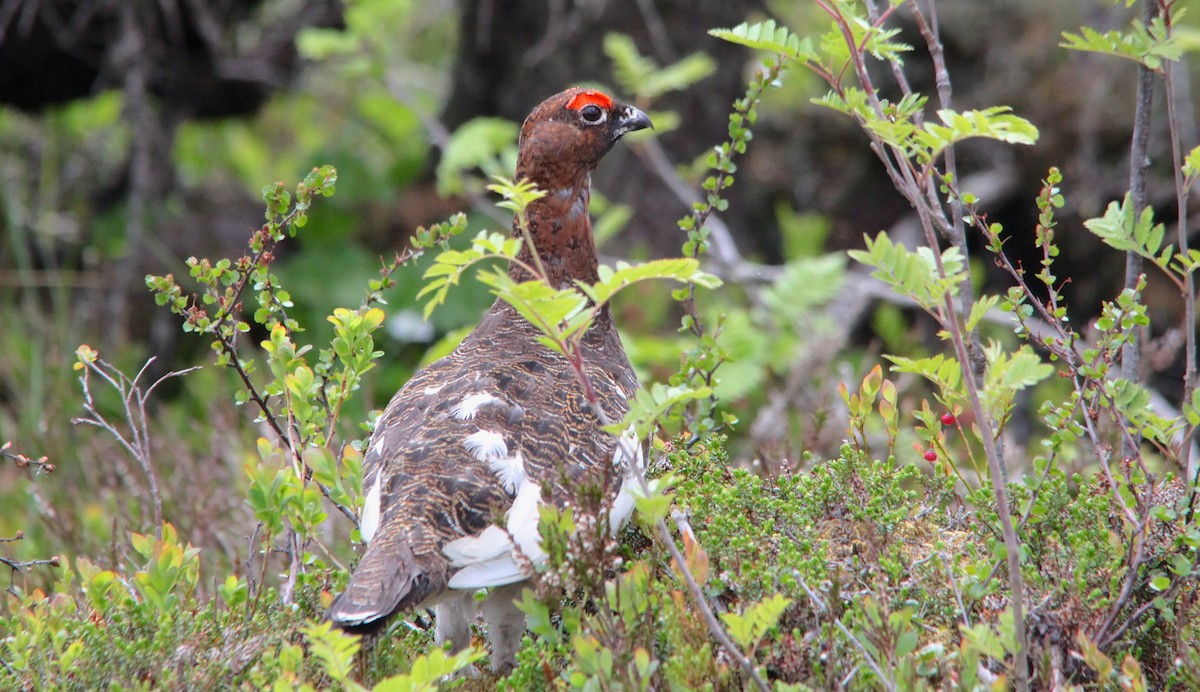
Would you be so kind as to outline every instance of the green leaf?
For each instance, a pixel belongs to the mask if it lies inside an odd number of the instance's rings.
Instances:
[[[1149,26],[1138,20],[1132,22],[1127,32],[1111,30],[1102,34],[1089,27],[1082,27],[1079,33],[1063,32],[1064,42],[1059,45],[1072,50],[1100,53],[1131,60],[1141,64],[1152,70],[1160,71],[1164,60],[1180,60],[1184,47],[1170,32],[1161,16],[1153,19]]]
[[[776,593],[760,602],[749,606],[741,614],[729,612],[720,614],[725,623],[729,634],[742,649],[753,649],[771,629],[775,627],[783,613],[792,600]]]
[[[1112,201],[1107,207],[1103,216],[1084,221],[1085,227],[1114,249],[1133,252],[1155,263],[1165,270],[1173,254],[1173,249],[1159,255],[1165,233],[1163,224],[1154,224],[1152,207],[1147,206],[1135,220],[1134,209],[1131,194],[1127,193],[1122,202]]]
[[[724,621],[728,634],[741,649],[748,649],[754,640],[753,627],[753,618],[736,613],[730,612],[720,614],[721,619]]]
[[[331,679],[342,686],[357,687],[350,678],[354,667],[354,658],[360,648],[360,636],[348,634],[333,626],[330,621],[310,624],[304,631],[308,646],[308,650],[321,664],[323,670]]]
[[[999,342],[992,342],[985,350],[989,363],[989,368],[985,387],[997,387],[1014,392],[1037,384],[1050,376],[1054,371],[1053,366],[1045,362],[1027,345],[1023,345],[1016,351],[1010,354],[1003,353]]]
[[[774,19],[752,24],[744,23],[730,29],[719,28],[710,30],[709,34],[717,38],[754,49],[771,51],[782,54],[789,58],[799,60],[816,59],[817,55],[813,48],[811,39],[806,38],[802,40],[790,32],[786,27],[778,26]]]
[[[848,252],[850,257],[868,266],[876,267],[871,276],[888,284],[899,293],[910,297],[927,310],[933,312],[941,306],[945,295],[957,295],[959,285],[966,270],[964,259],[957,247],[951,246],[941,254],[941,264],[946,276],[939,276],[937,258],[928,247],[922,246],[913,251],[892,242],[886,233],[882,232],[873,239],[865,235],[866,250],[852,250]]]
[[[763,304],[775,314],[794,321],[828,303],[842,292],[845,275],[845,255],[839,252],[816,257],[810,257],[789,261],[771,285],[762,293]]]
[[[717,288],[723,283],[717,277],[699,270],[699,262],[692,258],[674,258],[657,260],[631,265],[624,262],[618,262],[615,270],[603,265],[599,269],[599,281],[592,287],[579,286],[598,304],[607,302],[621,289],[638,282],[657,279],[674,280],[683,283],[691,283],[707,288]]]
[[[523,213],[533,201],[545,196],[546,192],[537,188],[535,184],[525,178],[515,182],[509,178],[499,175],[492,175],[493,183],[486,186],[488,190],[501,195],[504,199],[496,205],[515,213]],[[489,249],[497,252],[499,246],[493,244]]]
[[[923,129],[914,131],[913,140],[925,150],[917,157],[927,162],[935,159],[948,147],[970,138],[987,138],[1014,144],[1034,144],[1039,136],[1039,130],[1029,121],[1013,114],[1008,106],[996,106],[984,109],[958,112],[947,109],[938,110],[937,114],[942,123],[926,122]]]
[[[648,494],[642,492],[640,485],[634,483],[630,489],[634,499],[638,520],[646,525],[652,525],[666,517],[669,513],[673,504],[673,497],[671,493],[667,492],[670,486],[670,477],[651,479],[647,481]]]
[[[636,439],[646,439],[662,415],[672,408],[693,400],[704,399],[711,395],[711,389],[707,387],[694,388],[686,385],[667,386],[660,383],[654,383],[650,387],[638,390],[630,404],[630,408],[622,422],[606,426],[605,430],[615,435],[627,434],[631,426]]]
[[[1190,151],[1185,158],[1185,161],[1182,170],[1188,179],[1192,180],[1200,175],[1200,145]]]
[[[968,331],[973,331],[990,310],[998,304],[999,300],[999,296],[995,295],[988,295],[980,298],[973,304],[965,326]]]

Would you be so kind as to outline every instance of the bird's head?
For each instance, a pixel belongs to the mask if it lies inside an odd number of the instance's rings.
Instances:
[[[587,88],[572,88],[548,98],[536,107],[526,119],[521,130],[517,171],[518,178],[527,177],[544,189],[559,189],[577,184],[580,175],[586,176],[617,141],[626,133],[653,127],[648,116],[635,107],[619,103],[603,92]]]

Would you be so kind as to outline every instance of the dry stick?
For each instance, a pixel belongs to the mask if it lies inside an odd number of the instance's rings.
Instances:
[[[84,394],[84,407],[90,418],[73,418],[72,423],[92,425],[106,430],[121,444],[138,463],[147,478],[152,504],[156,539],[160,539],[164,519],[160,492],[151,454],[145,404],[156,387],[164,381],[200,369],[195,367],[169,372],[154,382],[143,392],[137,384],[155,359],[151,356],[134,378],[130,379],[114,368],[115,378],[99,366],[112,367],[103,360],[88,364],[81,380]],[[129,425],[131,433],[129,439],[95,407],[87,372],[94,372],[108,382],[121,396],[126,421]]]
[[[280,600],[283,605],[289,605],[292,601],[303,555],[299,534],[289,521],[285,538],[289,560],[289,565],[287,577],[280,592]]]
[[[982,437],[984,450],[992,478],[992,484],[1007,555],[1016,648],[1014,659],[1017,689],[1026,692],[1029,688],[1027,655],[1028,649],[1024,615],[1024,589],[1020,561],[1020,543],[1015,531],[1005,485],[1002,481],[1003,469],[993,435],[993,422],[981,403],[978,387],[973,377],[963,377],[971,408],[976,414]],[[962,335],[957,327],[957,318],[951,297],[947,294],[943,297],[946,322],[956,355],[961,363],[966,368],[968,355]],[[933,252],[940,275],[945,276],[939,253]],[[927,225],[927,232],[932,234],[932,227]]]
[[[136,457],[148,479],[152,497],[155,525],[155,538],[161,540],[164,520],[161,497],[157,477],[152,460],[150,440],[147,422],[146,403],[154,387],[160,383],[162,379],[155,381],[149,390],[143,392],[137,384],[155,359],[152,355],[129,384],[131,390],[127,393],[122,391],[124,411],[131,428],[135,445],[139,451]],[[135,409],[131,404],[136,400],[136,416]],[[167,378],[175,373],[168,373]]]
[[[944,569],[952,588],[956,603],[962,616],[964,624],[968,627],[972,627],[970,614],[969,610],[965,607],[950,561],[944,553],[939,551],[936,555],[942,563]]]
[[[1144,561],[1145,540],[1144,522],[1142,527],[1134,533],[1127,554],[1128,567],[1122,590],[1096,633],[1094,639],[1102,650],[1116,637],[1108,632],[1114,623],[1117,617],[1127,604],[1131,596],[1138,577],[1138,569]]]
[[[708,602],[706,596],[688,567],[684,557],[680,552],[664,520],[660,519],[655,523],[659,536],[679,569],[690,592],[710,632],[718,642],[738,663],[760,690],[770,690],[769,686],[761,677],[751,661],[743,654],[725,632]]]
[[[61,563],[60,558],[56,557],[45,559],[37,559],[26,561],[17,561],[1,556],[0,557],[0,564],[7,566],[15,573],[20,572],[32,566],[47,565],[57,566]]]

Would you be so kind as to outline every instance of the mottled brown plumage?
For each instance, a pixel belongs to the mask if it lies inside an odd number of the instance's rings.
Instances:
[[[395,395],[377,424],[364,460],[364,494],[368,497],[362,524],[368,546],[347,587],[331,606],[327,616],[346,629],[367,631],[379,628],[392,614],[431,604],[437,608],[439,641],[450,641],[456,650],[468,644],[473,592],[483,586],[498,587],[483,608],[493,646],[493,667],[509,666],[524,627],[511,602],[519,582],[528,576],[528,558],[536,558],[536,506],[539,501],[564,502],[573,489],[563,486],[588,476],[605,481],[615,496],[624,464],[613,437],[604,433],[567,361],[538,342],[539,332],[504,302],[497,300],[477,327],[453,353],[418,373]],[[572,89],[547,99],[532,112],[521,129],[517,173],[548,193],[528,209],[533,241],[551,282],[559,287],[575,280],[596,281],[598,266],[588,211],[590,172],[623,133],[651,126],[646,115],[593,90]],[[609,417],[619,420],[638,385],[606,306],[583,340],[583,364],[600,403]],[[515,262],[509,273],[520,281],[532,278]],[[619,512],[628,515],[628,497]]]

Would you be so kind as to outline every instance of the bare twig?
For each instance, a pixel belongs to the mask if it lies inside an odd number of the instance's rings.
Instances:
[[[288,574],[280,591],[281,604],[288,605],[292,602],[297,581],[301,566],[303,551],[299,534],[290,522],[286,526],[284,542],[286,546],[285,552],[289,560]]]
[[[1117,627],[1107,636],[1103,642],[1097,641],[1098,646],[1103,647],[1109,646],[1125,633],[1128,628],[1137,622],[1152,608],[1157,606],[1159,599],[1168,603],[1175,603],[1178,596],[1186,580],[1182,578],[1176,578],[1168,589],[1160,593],[1157,598],[1148,600],[1135,610],[1122,624]]]
[[[1127,568],[1126,577],[1121,591],[1117,599],[1113,604],[1104,620],[1092,638],[1102,648],[1107,647],[1119,634],[1110,631],[1117,617],[1128,603],[1139,576],[1139,570],[1144,561],[1146,537],[1144,521],[1135,530],[1131,538],[1127,553]]]
[[[60,563],[60,559],[57,555],[47,559],[37,559],[26,561],[18,561],[0,555],[0,564],[10,567],[10,583],[7,591],[16,594],[14,589],[16,574],[23,572],[34,566],[43,565],[50,565],[58,568]],[[0,537],[0,541],[5,543],[10,542],[20,541],[24,539],[24,535],[23,531],[18,530],[12,538]]]
[[[138,463],[147,480],[152,506],[156,538],[160,539],[164,520],[160,490],[154,465],[147,419],[146,403],[156,387],[167,379],[182,376],[199,369],[195,367],[167,373],[143,390],[139,382],[156,358],[150,357],[132,379],[107,362],[97,358],[80,362],[84,365],[80,380],[84,397],[84,408],[88,415],[72,419],[72,423],[91,425],[105,430],[117,440]],[[91,389],[91,374],[96,374],[111,386],[120,396],[123,408],[124,422],[128,428],[127,434],[97,409]]]
[[[751,661],[740,650],[724,630],[712,609],[702,589],[686,564],[686,560],[679,550],[664,520],[660,520],[655,524],[659,538],[667,549],[680,572],[710,632],[718,642],[736,661],[760,690],[770,690],[769,686],[761,677]],[[679,515],[674,518],[681,531],[683,530],[682,519]]]
[[[257,267],[272,261],[277,243],[271,236],[268,224],[255,231],[251,246],[259,243],[259,249],[244,256],[237,262],[238,278],[231,287],[228,299],[222,298],[218,312],[206,332],[214,337],[222,353],[228,357],[228,366],[236,372],[248,397],[262,413],[262,418],[291,457],[293,468],[301,469],[305,480],[312,481],[312,474],[303,459],[303,451],[296,443],[294,426],[282,424],[269,403],[269,396],[260,392],[242,361],[238,349],[238,330],[227,333],[227,326],[241,309],[242,297]],[[357,527],[357,517],[351,509],[333,499],[327,486],[316,481],[317,487],[325,499]],[[199,297],[192,295],[192,304],[184,313],[186,319],[193,321],[203,314]],[[291,225],[302,209],[294,208],[278,224],[278,229],[284,229]]]
[[[1,556],[0,557],[0,564],[7,566],[15,573],[24,571],[32,567],[40,565],[48,565],[56,567],[60,565],[61,561],[57,556],[46,559],[37,559],[26,561],[17,561]]]
[[[32,468],[37,472],[43,472],[48,473],[53,472],[56,468],[54,464],[48,462],[48,457],[44,456],[36,458],[32,458],[18,452],[12,451],[12,445],[11,441],[5,441],[0,447],[0,458],[12,460],[17,468]]]

